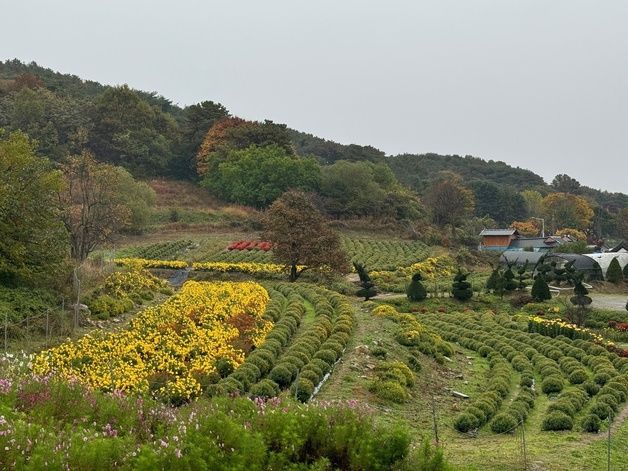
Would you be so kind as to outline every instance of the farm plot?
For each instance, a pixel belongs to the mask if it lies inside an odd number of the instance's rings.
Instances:
[[[444,339],[454,342],[488,359],[490,368],[487,374],[485,391],[473,398],[468,407],[456,417],[454,424],[459,431],[464,432],[479,428],[488,423],[492,431],[502,433],[513,429],[519,424],[525,421],[539,394],[548,395],[555,398],[544,412],[544,419],[541,426],[542,430],[571,430],[575,427],[588,432],[599,431],[601,420],[617,413],[622,405],[628,398],[628,358],[622,358],[593,341],[582,339],[573,339],[563,336],[552,337],[527,331],[527,326],[514,322],[506,316],[497,316],[491,313],[480,314],[454,313],[450,314],[423,314],[421,320],[441,334]],[[520,380],[517,391],[513,391],[511,378],[515,373]],[[514,399],[508,403],[503,402],[508,397]]]
[[[352,262],[360,263],[366,266],[368,270],[377,271],[393,271],[400,267],[406,267],[423,260],[428,257],[430,251],[428,246],[421,242],[415,241],[359,239],[343,237],[342,242]]]
[[[74,342],[68,342],[39,354],[33,362],[33,372],[41,375],[56,374],[66,379],[74,379],[96,389],[148,392],[173,403],[178,403],[200,394],[202,386],[214,378],[219,363],[237,366],[241,364],[247,352],[263,342],[266,334],[272,327],[272,321],[264,316],[269,297],[267,292],[261,285],[251,282],[223,282],[207,283],[190,281],[186,283],[178,293],[159,306],[145,309],[132,321],[127,329],[118,332],[89,334]]]
[[[273,329],[269,332],[263,344],[248,356],[238,368],[218,383],[210,388],[211,393],[217,395],[234,393],[247,394],[254,397],[273,397],[288,389],[301,401],[307,401],[315,392],[317,388],[343,353],[353,328],[353,309],[341,295],[313,285],[295,285],[281,283],[270,290],[271,300],[267,313],[275,322]]]
[[[186,239],[157,243],[143,246],[127,247],[120,250],[116,254],[118,258],[137,258],[155,260],[176,260],[184,257],[186,253],[193,249],[197,245],[191,240]]]

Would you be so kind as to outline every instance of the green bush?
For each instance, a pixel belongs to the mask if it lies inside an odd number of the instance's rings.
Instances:
[[[599,385],[603,385],[607,383],[611,378],[610,374],[604,372],[600,372],[600,373],[595,374],[593,378],[593,381]]]
[[[269,374],[269,378],[279,385],[280,388],[284,389],[288,387],[291,383],[293,379],[294,375],[287,367],[285,364],[281,364],[274,367]]]
[[[249,393],[251,397],[259,397],[268,398],[277,396],[279,393],[279,388],[277,384],[271,380],[266,378],[255,384],[251,388]]]
[[[383,381],[379,380],[374,380],[369,387],[369,390],[381,399],[388,400],[397,403],[402,403],[406,401],[408,394],[405,387],[396,381],[388,380]]]
[[[411,283],[409,285],[406,292],[407,296],[410,301],[421,301],[427,298],[427,292],[425,288],[421,282],[422,278],[421,273],[415,273],[412,277]]]
[[[595,396],[599,391],[600,390],[600,386],[592,381],[589,380],[584,382],[581,386],[586,393],[591,397]]]
[[[542,424],[542,430],[547,431],[554,431],[571,430],[573,427],[573,421],[571,417],[563,412],[555,411],[546,416]]]
[[[583,431],[591,433],[595,433],[599,432],[601,424],[601,420],[597,415],[593,414],[589,414],[582,420],[582,427]]]
[[[613,258],[608,267],[606,274],[606,281],[617,284],[623,281],[623,274],[621,266],[618,261],[617,257]]]
[[[454,422],[454,426],[459,432],[466,433],[479,427],[479,423],[477,417],[471,414],[463,413],[458,416]]]
[[[334,364],[337,358],[336,352],[332,350],[328,349],[320,349],[314,356],[314,358],[317,358],[322,360],[331,366]]]
[[[583,369],[575,369],[569,376],[569,382],[572,384],[581,384],[585,382],[588,378],[588,376],[585,370]]]
[[[611,408],[608,404],[595,402],[591,407],[589,411],[591,414],[595,415],[602,420],[604,420],[610,416],[612,412]]]
[[[544,394],[558,393],[562,390],[564,385],[562,379],[556,376],[549,376],[542,381],[541,388]]]
[[[307,402],[313,394],[315,387],[314,383],[308,379],[303,377],[299,377],[299,379],[295,383],[292,390],[298,400],[302,402]]]
[[[491,429],[494,433],[500,433],[513,432],[519,421],[509,413],[501,413],[496,415],[490,425]]]

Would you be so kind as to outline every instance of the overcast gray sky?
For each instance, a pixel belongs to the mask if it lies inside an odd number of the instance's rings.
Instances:
[[[589,186],[628,193],[628,0],[434,0],[430,1],[300,0],[229,1],[99,0],[1,0],[0,58],[17,58],[109,84],[127,83],[134,88],[156,91],[182,105],[210,99],[223,103],[232,113],[251,120],[267,118],[342,143],[372,144],[390,154],[427,152],[467,154],[529,168],[550,180],[556,173],[567,173]]]

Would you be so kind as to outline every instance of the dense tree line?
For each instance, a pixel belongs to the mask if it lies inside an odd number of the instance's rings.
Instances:
[[[13,60],[0,63],[0,127],[8,131],[23,131],[36,142],[34,150],[37,155],[65,165],[70,156],[90,152],[97,161],[126,168],[136,179],[159,176],[197,181],[217,196],[227,201],[264,208],[289,188],[318,193],[318,206],[335,218],[375,218],[441,226],[476,227],[475,221],[492,222],[497,226],[508,226],[515,221],[530,225],[533,217],[545,217],[549,230],[576,229],[598,237],[625,237],[627,195],[590,189],[566,174],[557,175],[549,186],[540,176],[528,170],[470,156],[426,154],[387,157],[384,152],[370,146],[344,145],[303,133],[270,121],[248,121],[231,115],[225,106],[209,100],[182,108],[156,93],[133,90],[127,86],[111,87],[41,67]],[[443,178],[443,171],[456,177]]]

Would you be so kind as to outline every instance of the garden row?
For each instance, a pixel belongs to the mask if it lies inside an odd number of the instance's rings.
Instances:
[[[548,409],[542,427],[546,430],[558,430],[571,429],[576,415],[590,403],[592,404],[582,423],[584,430],[593,431],[599,427],[599,420],[617,412],[618,408],[626,399],[628,380],[628,360],[619,357],[593,342],[581,339],[573,340],[566,337],[551,338],[535,333],[522,332],[520,325],[501,316],[456,314],[455,318],[425,316],[429,323],[439,329],[448,340],[454,341],[487,357],[497,352],[511,363],[514,369],[521,372],[521,388],[530,388],[534,383],[535,371],[542,378],[541,389],[545,394],[555,394],[565,390]],[[494,430],[501,430],[521,419],[522,414],[514,413],[511,421],[501,418],[502,426],[491,425]],[[474,422],[465,416],[460,429],[474,428]],[[482,425],[482,416],[472,409],[470,415],[477,417],[478,425]],[[522,389],[526,396],[522,402],[529,402],[529,393]],[[573,386],[565,388],[564,376]],[[495,375],[492,375],[491,387],[495,387]],[[601,389],[600,394],[594,401],[589,401]]]
[[[70,341],[38,354],[33,361],[33,371],[40,375],[54,374],[62,378],[77,380],[93,388],[111,391],[115,390],[149,392],[163,400],[178,404],[200,394],[203,386],[214,378],[220,361],[236,367],[243,362],[246,353],[262,343],[267,333],[272,327],[272,321],[264,316],[269,297],[267,292],[261,285],[251,282],[202,282],[188,281],[178,292],[161,305],[144,309],[134,318],[126,329],[116,332],[89,334],[75,341]]]
[[[312,396],[341,356],[349,340],[353,325],[353,310],[341,295],[312,285],[277,284],[271,292],[271,301],[269,309],[276,320],[274,327],[268,334],[263,344],[250,354],[239,368],[211,388],[211,394],[239,393],[257,397],[274,397],[284,390],[290,389],[296,398],[304,402]],[[306,305],[313,307],[313,312],[308,314]]]
[[[355,239],[347,237],[343,237],[342,241],[344,248],[352,261],[366,266],[369,271],[393,271],[400,267],[406,267],[423,260],[429,255],[429,247],[422,243],[417,241],[385,240],[359,239]]]
[[[195,247],[194,241],[182,239],[184,240],[179,240],[152,244],[144,246],[130,247],[119,250],[118,256],[123,257],[131,257],[156,260],[172,260],[179,258],[187,252]]]

